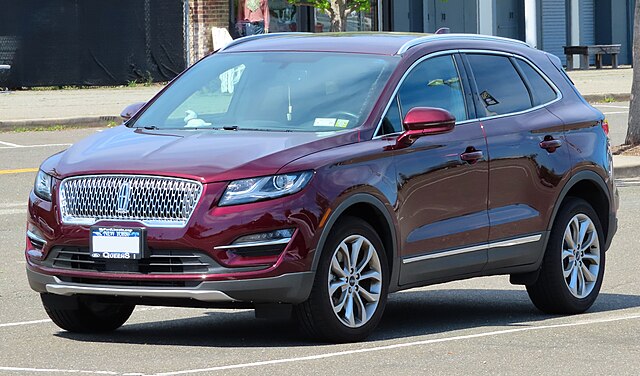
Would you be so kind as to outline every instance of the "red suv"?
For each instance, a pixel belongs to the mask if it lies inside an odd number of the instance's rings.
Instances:
[[[200,307],[255,308],[257,317],[292,314],[310,335],[328,341],[354,341],[364,339],[380,321],[389,293],[414,287],[479,276],[509,274],[512,283],[525,285],[534,305],[544,312],[572,314],[587,310],[597,297],[603,279],[605,255],[616,229],[617,194],[613,182],[607,123],[602,114],[585,102],[563,71],[559,59],[518,41],[477,35],[341,34],[270,34],[239,39],[189,68],[142,108],[129,108],[130,117],[123,125],[89,137],[43,162],[30,197],[26,249],[28,279],[52,320],[64,330],[83,332],[109,331],[121,327],[137,304]]]

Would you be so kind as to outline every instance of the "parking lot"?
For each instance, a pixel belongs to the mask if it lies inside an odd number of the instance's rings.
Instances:
[[[369,374],[374,375],[461,374],[602,374],[637,375],[640,368],[640,281],[638,277],[640,262],[636,224],[640,222],[640,179],[618,180],[621,201],[618,232],[608,253],[605,278],[600,297],[586,314],[568,317],[541,314],[532,306],[523,287],[510,285],[506,276],[473,279],[412,290],[392,295],[381,323],[374,335],[366,343],[331,345],[307,341],[288,321],[256,320],[250,310],[242,311],[153,307],[138,307],[127,324],[112,334],[90,335],[72,334],[59,330],[47,317],[36,293],[30,290],[26,279],[24,255],[26,202],[38,166],[48,156],[64,149],[77,140],[96,133],[98,128],[47,132],[0,133],[0,250],[4,257],[0,258],[0,374],[180,375],[219,374],[244,375],[278,375],[282,374],[323,375]],[[628,103],[612,103],[598,106],[610,118],[612,143],[620,145],[624,140]]]

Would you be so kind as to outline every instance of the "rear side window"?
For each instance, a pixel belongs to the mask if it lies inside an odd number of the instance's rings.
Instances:
[[[548,83],[531,65],[524,61],[516,58],[515,60],[521,70],[531,89],[532,98],[535,106],[547,103],[555,99],[556,97],[556,93]]]
[[[506,114],[525,110],[532,107],[531,99],[527,88],[513,65],[508,57],[495,55],[473,54],[469,54],[467,57],[474,75],[480,97],[480,101],[486,109],[486,116],[490,116]]]

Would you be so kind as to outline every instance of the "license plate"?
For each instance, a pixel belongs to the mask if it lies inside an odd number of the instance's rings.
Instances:
[[[116,259],[129,260],[140,259],[143,257],[144,235],[144,229],[140,228],[121,228],[99,227],[91,227],[91,257],[105,259]]]

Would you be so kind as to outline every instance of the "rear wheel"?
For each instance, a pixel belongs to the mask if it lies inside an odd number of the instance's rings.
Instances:
[[[92,333],[113,331],[123,325],[133,312],[135,305],[125,304],[101,303],[86,297],[71,297],[48,294],[42,294],[41,299],[44,307],[48,315],[55,324],[61,328],[70,332],[87,333]]]
[[[313,337],[333,342],[349,342],[361,340],[369,336],[380,321],[386,302],[389,276],[386,255],[381,241],[375,230],[366,222],[356,217],[347,217],[337,222],[322,251],[311,294],[307,301],[295,307],[296,315],[303,330]]]
[[[561,208],[552,229],[538,280],[534,284],[527,286],[528,293],[535,306],[544,312],[551,313],[574,314],[586,311],[594,302],[597,297],[603,280],[605,264],[605,256],[603,231],[598,217],[591,205],[582,199],[570,198]]]

